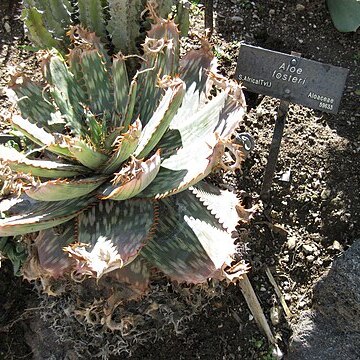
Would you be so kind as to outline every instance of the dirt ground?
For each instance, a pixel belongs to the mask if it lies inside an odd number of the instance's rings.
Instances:
[[[303,311],[312,307],[312,286],[331,266],[333,260],[360,238],[359,221],[360,95],[360,64],[359,33],[340,34],[333,26],[323,0],[274,1],[214,0],[215,27],[213,37],[214,49],[220,63],[220,70],[230,77],[235,73],[239,41],[286,53],[300,52],[303,57],[350,69],[339,113],[335,116],[294,104],[290,105],[270,201],[265,204],[260,201],[259,196],[278,104],[276,99],[248,94],[248,113],[239,130],[249,132],[257,145],[246,161],[241,174],[234,176],[224,175],[221,186],[235,189],[247,206],[258,204],[259,209],[251,223],[239,225],[239,237],[248,244],[246,258],[252,267],[249,276],[281,349],[286,354],[291,337],[291,329]],[[139,359],[272,359],[268,343],[257,327],[237,286],[233,285],[226,289],[220,286],[211,298],[204,298],[199,311],[183,323],[183,328],[177,333],[170,328],[155,340],[135,346],[131,354],[120,358]],[[33,286],[13,276],[10,264],[5,262],[0,272],[0,359],[66,359],[56,353],[55,341],[52,356],[32,355],[30,335],[48,300],[40,299]],[[0,85],[5,86],[12,72],[20,70],[32,75],[37,63],[33,54],[27,50],[21,24],[17,18],[19,1],[3,0],[0,4]],[[292,314],[287,319],[265,271],[266,267],[270,269]],[[203,6],[199,3],[192,8],[193,28],[198,28],[203,15]],[[0,122],[4,124],[9,104],[5,95],[0,93]],[[169,284],[160,288],[180,297],[178,290]],[[281,314],[278,322],[269,317],[278,310]],[[290,181],[282,181],[282,175],[290,170]],[[88,345],[82,337],[76,344]]]

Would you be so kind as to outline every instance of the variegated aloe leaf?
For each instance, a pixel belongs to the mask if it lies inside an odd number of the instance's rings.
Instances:
[[[118,281],[118,282],[128,284],[131,288],[136,290],[141,293],[143,293],[147,290],[149,283],[150,275],[150,271],[148,262],[139,254],[131,263],[124,267],[120,269],[114,270],[107,275]]]
[[[77,3],[79,11],[79,19],[83,26],[94,32],[99,36],[106,42],[106,30],[104,18],[102,1],[98,0],[78,0]]]
[[[51,90],[50,91],[60,111],[65,118],[67,124],[73,131],[76,135],[85,135],[86,133],[83,124],[81,120],[84,113],[84,108],[82,104],[86,102],[86,97],[85,93],[81,87],[77,82],[73,74],[69,70],[64,60],[59,53],[53,51],[43,60],[42,64],[44,77],[51,86]]]
[[[161,201],[160,215],[158,229],[153,239],[143,249],[141,253],[148,261],[162,271],[172,279],[181,282],[200,283],[205,281],[209,278],[223,278],[222,269],[225,265],[229,265],[236,250],[230,231],[225,229],[214,216],[189,189],[179,194]]]
[[[112,71],[114,86],[114,109],[116,113],[123,117],[125,114],[127,102],[127,96],[129,92],[130,88],[128,74],[126,67],[125,57],[120,53],[114,57],[112,65]],[[115,122],[114,126],[119,126],[122,124],[116,124]]]
[[[113,104],[112,96],[113,91],[110,80],[109,71],[106,60],[100,52],[95,49],[84,50],[80,57],[80,61],[85,85],[89,99],[88,99],[91,111],[95,114],[101,114],[106,110],[112,110]]]
[[[59,179],[45,182],[26,190],[26,194],[30,197],[36,200],[43,201],[60,201],[80,197],[90,193],[97,188],[109,178],[105,176],[94,176],[94,177],[70,180],[65,179],[63,180]]]
[[[14,171],[27,173],[32,175],[41,177],[46,178],[59,178],[72,177],[79,175],[85,174],[89,171],[87,168],[77,165],[68,164],[60,163],[52,161],[38,160],[32,160],[28,159],[22,154],[13,148],[8,147],[0,145],[0,160],[10,167]]]
[[[107,200],[109,201],[101,201],[98,205],[79,215],[78,220],[78,239],[79,244],[72,245],[65,250],[79,262],[78,272],[93,275],[99,278],[104,274],[123,267],[135,259],[141,249],[153,235],[158,217],[157,205],[154,201],[140,200],[135,200],[119,202]]]
[[[65,123],[65,120],[61,118],[61,114],[56,109],[54,105],[50,101],[50,97],[48,93],[41,85],[31,81],[27,78],[18,74],[11,78],[11,81],[8,86],[7,95],[13,103],[16,103],[20,110],[23,117],[29,120],[32,124],[36,124],[48,131],[61,131]]]
[[[143,44],[145,61],[138,76],[139,85],[138,96],[139,100],[136,108],[144,125],[150,120],[151,116],[157,107],[162,95],[164,92],[162,88],[157,86],[157,79],[160,79],[164,76],[174,76],[177,72],[178,59],[179,53],[179,35],[176,26],[173,22],[157,18],[157,22],[148,33],[148,37]],[[144,70],[151,69],[147,71]]]
[[[0,220],[0,236],[11,236],[25,234],[51,228],[72,219],[81,212],[88,206],[96,201],[94,198],[88,197],[83,197],[70,200],[55,202],[33,202],[31,208],[26,212]]]
[[[136,196],[148,186],[154,179],[158,173],[160,168],[160,151],[158,150],[152,157],[145,161],[134,158],[131,159],[128,165],[122,168],[119,173],[117,173],[112,181],[112,185],[107,187],[104,189],[102,199],[122,200],[129,199]]]
[[[74,241],[74,229],[75,229],[73,221],[70,221],[54,228],[42,230],[39,233],[35,241],[34,245],[37,251],[39,264],[46,274],[56,279],[64,275],[74,264],[74,262],[62,249]]]

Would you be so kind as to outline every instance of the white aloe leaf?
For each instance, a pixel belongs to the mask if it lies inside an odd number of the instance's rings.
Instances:
[[[147,156],[156,145],[164,134],[180,106],[185,93],[184,83],[180,79],[171,80],[171,85],[167,90],[155,112],[142,131],[138,146],[134,154],[136,157],[141,158]]]
[[[85,166],[93,170],[96,170],[102,167],[104,163],[108,161],[109,157],[101,152],[97,151],[85,141],[78,138],[74,138],[68,141],[68,148],[70,152],[76,159],[78,161]]]
[[[127,166],[122,168],[112,181],[113,184],[104,189],[102,199],[122,200],[129,199],[137,195],[147,187],[154,180],[160,169],[160,151],[158,150],[152,157],[145,161],[139,160],[132,158]]]
[[[140,253],[152,264],[162,271],[172,279],[180,282],[201,283],[212,277],[222,279],[224,275],[222,269],[231,263],[232,258],[236,251],[236,247],[231,236],[231,231],[225,229],[211,213],[198,199],[194,194],[187,190],[179,194],[161,201],[158,230],[150,243]]]
[[[29,189],[25,191],[28,196],[36,200],[43,201],[60,201],[64,200],[71,199],[83,196],[92,192],[109,178],[105,176],[96,176],[94,177],[70,180],[64,179],[59,179],[42,183]]]
[[[86,274],[93,275],[99,278],[104,274],[125,266],[135,259],[142,247],[152,238],[156,225],[158,214],[156,205],[153,201],[139,200],[124,201],[122,202],[108,200],[102,201],[96,206],[79,215],[78,220],[78,244],[67,248],[67,252],[73,256],[79,263],[78,271]]]
[[[198,109],[208,97],[212,85],[212,81],[209,77],[209,72],[216,72],[217,65],[217,61],[212,51],[209,43],[205,39],[201,39],[202,45],[200,49],[192,50],[187,53],[180,61],[180,71],[181,79],[185,82],[187,90],[187,96],[192,102],[190,109],[195,105]],[[187,110],[185,105],[183,111],[188,111],[188,114],[191,114],[190,110]]]
[[[24,155],[13,148],[8,147],[0,145],[0,159],[6,164],[14,171],[28,173],[32,175],[47,178],[56,178],[73,177],[79,175],[85,174],[89,171],[84,167],[70,164],[58,163],[53,161],[37,160],[31,160],[27,159]]]
[[[41,146],[47,145],[56,141],[53,135],[42,128],[40,128],[36,125],[18,115],[14,115],[11,119],[11,124],[12,122],[13,127],[22,132],[24,135],[37,144]]]
[[[112,173],[120,168],[121,164],[131,156],[134,152],[137,146],[139,141],[142,128],[141,122],[138,118],[134,123],[134,124],[130,126],[127,132],[123,133],[116,137],[111,146],[114,150],[112,155],[103,167],[102,172],[108,174]]]
[[[72,220],[60,226],[40,231],[34,243],[37,253],[40,266],[45,270],[46,274],[56,279],[64,275],[68,271],[69,271],[74,264],[74,262],[63,250],[64,247],[75,241],[74,238],[74,232],[75,226]]]
[[[239,204],[239,200],[234,192],[229,191],[225,190],[221,190],[217,187],[209,183],[202,181],[189,189],[199,200],[216,218],[226,229],[233,230],[236,226],[239,221],[239,215],[237,209]]]
[[[50,151],[63,156],[70,157],[72,156],[66,145],[64,141],[58,142],[63,136],[59,134],[55,136],[27,120],[18,115],[14,115],[11,120],[13,127],[22,132],[24,135],[37,144],[43,147],[45,147]]]
[[[33,202],[31,208],[19,215],[16,215],[0,220],[0,236],[12,236],[24,234],[46,229],[56,226],[70,220],[96,201],[94,198],[88,197],[83,197],[64,201],[54,202]]]
[[[192,144],[180,149],[174,154],[164,160],[161,164],[159,173],[149,186],[141,193],[141,196],[161,198],[167,196],[180,192],[195,184],[210,174],[219,163],[224,153],[224,143],[213,134],[213,139],[207,143],[198,142],[193,142]]]

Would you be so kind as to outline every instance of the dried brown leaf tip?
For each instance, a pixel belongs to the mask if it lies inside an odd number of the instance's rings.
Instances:
[[[253,218],[255,213],[258,208],[258,205],[254,205],[254,206],[250,208],[246,208],[242,205],[241,204],[237,204],[235,207],[238,215],[240,219],[240,221],[247,223],[248,222]]]

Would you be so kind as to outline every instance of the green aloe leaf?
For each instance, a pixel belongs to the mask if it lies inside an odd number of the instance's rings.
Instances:
[[[236,250],[230,231],[226,230],[196,196],[189,191],[185,191],[180,194],[163,200],[161,202],[158,230],[150,243],[140,253],[152,264],[162,271],[172,279],[180,282],[199,283],[206,281],[209,277],[223,278],[222,269],[225,264],[229,265]]]
[[[59,163],[53,161],[37,160],[33,160],[27,159],[24,155],[20,153],[15,149],[3,146],[0,146],[0,159],[14,171],[28,173],[34,176],[37,176],[45,178],[58,178],[73,177],[79,175],[86,174],[89,170],[81,166],[69,164]]]
[[[80,244],[69,247],[65,250],[80,263],[79,272],[91,275],[95,275],[98,279],[104,274],[123,267],[135,259],[142,247],[152,238],[156,225],[158,213],[156,204],[152,201],[140,200],[135,200],[119,202],[110,200],[106,201],[102,201],[96,206],[79,215],[78,220],[78,241]]]
[[[107,161],[102,170],[103,173],[110,174],[119,169],[122,163],[130,157],[134,152],[137,146],[139,141],[142,128],[141,122],[138,118],[130,127],[127,132],[123,133],[116,138],[111,145],[114,151],[110,159]]]
[[[123,121],[122,125],[124,129],[124,131],[127,131],[129,126],[133,119],[134,115],[135,104],[137,99],[137,81],[135,77],[131,82],[127,99]]]
[[[33,202],[31,207],[32,208],[20,215],[16,215],[0,220],[0,236],[12,236],[25,234],[51,228],[70,220],[96,201],[94,198],[86,197],[69,200],[56,202]]]
[[[74,10],[69,0],[24,0],[23,3],[25,8],[35,7],[42,13],[44,22],[47,28],[55,39],[59,40],[64,41],[65,39],[66,32],[71,24],[71,18],[69,14],[74,11]]]
[[[334,25],[338,31],[343,32],[350,32],[355,31],[359,28],[360,24],[360,0],[326,0],[327,5]]]
[[[65,179],[63,180],[59,179],[45,182],[26,190],[26,194],[30,197],[36,200],[43,201],[60,201],[80,197],[90,193],[100,186],[103,183],[107,180],[107,177],[101,176],[94,176],[96,177],[85,178],[73,180],[69,180]]]
[[[108,161],[109,157],[101,152],[97,151],[85,141],[78,138],[74,138],[69,141],[68,146],[70,153],[82,164],[88,168],[96,170],[102,167],[104,163]]]
[[[64,275],[74,265],[74,261],[63,251],[64,247],[75,241],[74,235],[75,225],[72,220],[54,228],[46,229],[40,231],[34,243],[37,253],[39,264],[46,274],[56,279]]]
[[[158,173],[160,168],[160,151],[158,150],[152,157],[145,161],[139,160],[132,158],[127,166],[126,166],[120,170],[112,181],[112,185],[107,187],[104,189],[102,199],[122,200],[129,199],[136,196],[148,186],[154,179]]]
[[[22,12],[22,17],[30,35],[32,42],[36,45],[42,48],[61,48],[60,41],[55,39],[52,35],[51,31],[48,30],[45,24],[44,16],[42,12],[35,8],[24,8]]]
[[[182,81],[174,80],[174,81],[164,95],[157,109],[142,131],[139,143],[134,155],[139,158],[143,158],[149,154],[157,144],[168,128],[173,118],[180,106],[185,93],[184,85]]]

